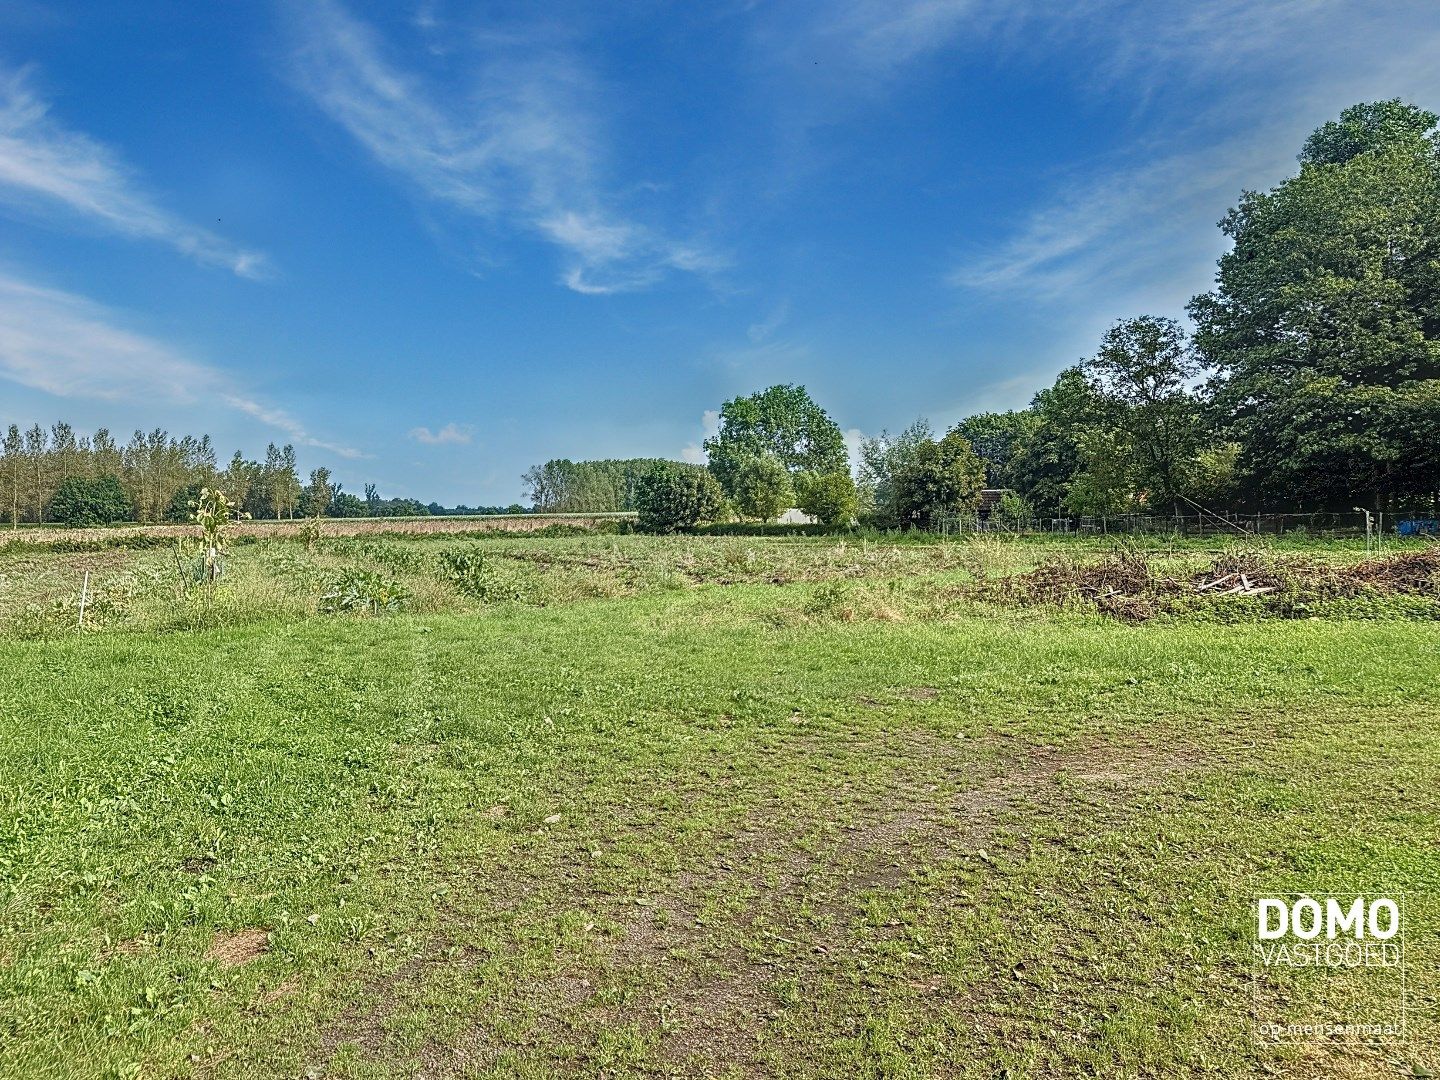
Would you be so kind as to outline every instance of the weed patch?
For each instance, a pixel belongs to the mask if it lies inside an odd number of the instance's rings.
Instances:
[[[377,614],[401,611],[410,599],[410,593],[403,586],[372,571],[360,569],[348,569],[334,579],[320,598],[319,610],[329,614]]]

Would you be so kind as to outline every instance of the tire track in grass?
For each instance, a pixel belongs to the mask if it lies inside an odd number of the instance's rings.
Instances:
[[[1003,765],[977,771],[980,748],[910,733],[896,765],[889,793],[831,794],[800,815],[793,806],[757,806],[706,860],[681,866],[664,886],[643,897],[604,895],[587,882],[583,865],[563,868],[571,882],[558,904],[583,904],[589,945],[516,982],[510,993],[513,1017],[498,1014],[446,1041],[411,1050],[428,1076],[442,1077],[527,1063],[558,1075],[588,1075],[613,1055],[604,1044],[622,1032],[653,1067],[682,1075],[719,1075],[729,1067],[754,1076],[763,1063],[762,1043],[790,985],[825,978],[839,955],[883,947],[895,928],[885,924],[856,931],[872,897],[901,889],[910,876],[939,861],[989,859],[982,847],[1011,811],[1027,800],[1052,797],[1058,784],[1145,786],[1175,770],[1196,768],[1195,757],[1143,745],[1120,749],[1098,744],[1065,751],[1040,748],[1017,756],[1008,744]],[[447,966],[475,965],[493,979],[506,969],[495,957],[452,956],[453,947],[439,942],[399,978],[426,979]],[[384,1018],[352,1016],[346,1039],[380,1062],[401,1049],[383,1037]],[[531,910],[526,920],[559,918],[560,911]]]

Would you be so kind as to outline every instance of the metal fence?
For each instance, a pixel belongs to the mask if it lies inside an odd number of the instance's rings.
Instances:
[[[984,516],[973,513],[938,514],[933,521],[934,530],[944,535],[958,535],[975,532],[994,533],[1135,534],[1191,536],[1230,536],[1234,537],[1283,534],[1348,535],[1367,535],[1366,517],[1360,512],[1270,513],[1206,513],[1155,515],[1080,516],[1041,518],[1005,514],[997,511]],[[1378,515],[1372,526],[1377,534],[1393,532],[1401,519],[1392,520]]]

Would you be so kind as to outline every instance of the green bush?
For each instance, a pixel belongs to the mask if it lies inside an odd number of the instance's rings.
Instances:
[[[826,473],[803,473],[795,479],[795,489],[799,507],[802,511],[828,525],[848,525],[858,510],[858,495],[854,480],[847,471]]]
[[[767,521],[775,519],[789,506],[794,494],[789,473],[776,457],[769,454],[742,459],[735,468],[729,493],[735,508],[742,517]]]
[[[715,520],[720,515],[725,499],[718,483],[706,467],[675,462],[661,462],[640,478],[636,493],[639,529],[644,532],[666,534],[691,530],[703,523]]]
[[[446,549],[437,553],[444,577],[461,592],[484,599],[488,596],[490,582],[487,577],[484,553],[477,549]]]
[[[132,514],[132,506],[119,480],[110,473],[93,478],[74,476],[67,478],[60,486],[51,502],[51,512],[55,521],[70,526],[99,526],[129,520]]]

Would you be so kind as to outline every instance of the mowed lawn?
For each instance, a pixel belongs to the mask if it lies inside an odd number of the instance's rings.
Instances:
[[[742,584],[462,615],[286,620],[159,636],[126,632],[0,646],[0,1075],[24,1077],[1083,1076],[1427,1076],[1440,1067],[1440,723],[1440,632],[1430,623],[1317,621],[1135,626],[1075,614],[993,610],[946,620],[779,618],[803,603],[803,586]],[[1406,894],[1406,1039],[1372,1047],[1317,1038],[1272,1045],[1253,1036],[1255,1015],[1313,1018],[1314,980],[1256,979],[1251,952],[1256,895],[1314,889]],[[1352,994],[1384,1009],[1390,988],[1356,979]]]

